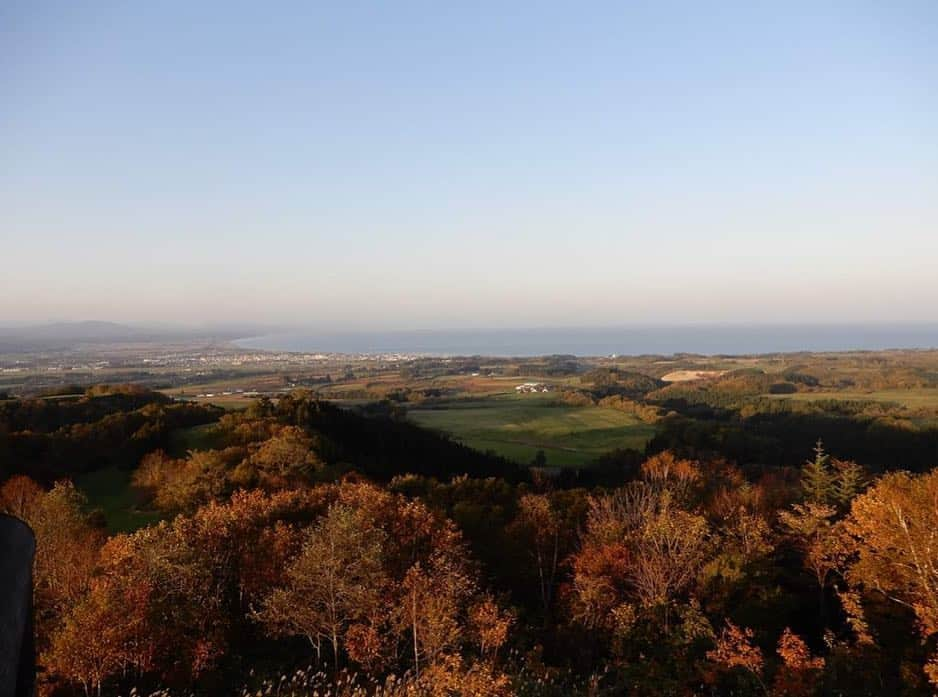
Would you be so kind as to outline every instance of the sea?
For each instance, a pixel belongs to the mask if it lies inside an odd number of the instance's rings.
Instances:
[[[699,354],[704,355],[732,355],[831,351],[938,348],[938,322],[933,323],[806,325],[714,325],[583,328],[472,329],[354,332],[301,331],[271,334],[239,339],[234,342],[241,347],[282,352],[454,356],[526,357],[551,355],[598,356]]]

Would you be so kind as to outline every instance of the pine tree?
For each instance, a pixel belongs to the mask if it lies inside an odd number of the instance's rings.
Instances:
[[[814,503],[825,504],[832,501],[834,494],[834,477],[829,465],[830,457],[824,450],[822,442],[819,438],[814,449],[815,459],[806,461],[802,469],[801,484],[806,500]]]
[[[852,501],[865,487],[867,480],[866,470],[860,465],[851,461],[842,461],[834,460],[833,500],[844,509],[849,508]]]

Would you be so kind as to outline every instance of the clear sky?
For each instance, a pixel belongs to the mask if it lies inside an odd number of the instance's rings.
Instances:
[[[635,323],[938,320],[938,4],[935,0],[600,2],[306,2],[5,0],[0,7],[0,320],[94,319],[183,322],[259,321],[339,328],[613,325]]]

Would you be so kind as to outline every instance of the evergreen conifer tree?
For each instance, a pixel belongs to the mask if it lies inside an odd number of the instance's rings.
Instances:
[[[814,459],[806,461],[802,468],[801,479],[801,484],[806,500],[817,504],[826,504],[831,502],[834,496],[834,477],[830,467],[830,457],[824,450],[822,442],[819,438],[814,449],[815,455]]]
[[[866,470],[860,465],[851,461],[834,461],[834,467],[833,498],[838,505],[845,509],[849,508],[852,501],[865,487],[867,479]]]

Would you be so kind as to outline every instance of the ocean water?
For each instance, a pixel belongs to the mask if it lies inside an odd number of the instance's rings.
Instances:
[[[876,350],[900,348],[938,348],[938,322],[926,324],[811,325],[718,325],[594,328],[441,330],[381,332],[300,332],[276,334],[240,339],[234,342],[241,347],[277,351],[365,354],[405,353],[410,354],[517,357],[563,354],[582,356],[637,355],[669,355],[679,353],[740,355],[745,354],[808,351]]]

